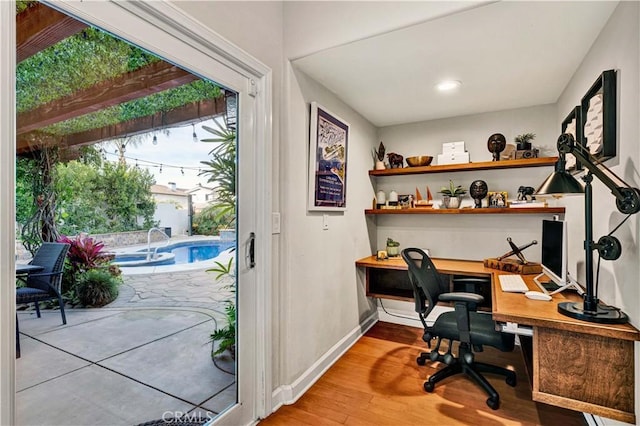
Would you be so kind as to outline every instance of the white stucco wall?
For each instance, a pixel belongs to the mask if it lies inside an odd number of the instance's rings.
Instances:
[[[156,207],[153,220],[157,222],[160,228],[170,228],[172,237],[180,235],[188,235],[189,231],[189,222],[188,209],[183,207],[178,206],[174,203],[164,202],[157,202]]]

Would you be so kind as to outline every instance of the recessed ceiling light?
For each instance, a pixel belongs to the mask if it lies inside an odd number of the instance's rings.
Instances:
[[[462,85],[461,81],[455,80],[447,80],[441,82],[436,85],[436,88],[440,91],[450,91],[456,89]]]

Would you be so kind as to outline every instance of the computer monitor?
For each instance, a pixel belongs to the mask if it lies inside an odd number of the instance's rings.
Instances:
[[[560,220],[542,220],[542,229],[541,260],[543,272],[534,279],[535,283],[539,286],[542,291],[548,294],[554,294],[572,287],[582,294],[582,289],[575,280],[571,278],[568,272],[568,239],[567,222]],[[552,282],[540,282],[539,279],[546,275]]]

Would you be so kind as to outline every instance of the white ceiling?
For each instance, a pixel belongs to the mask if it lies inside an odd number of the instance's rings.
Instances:
[[[302,40],[288,47],[289,57],[304,53],[304,48],[314,52],[293,61],[294,66],[319,82],[378,127],[427,120],[546,104],[555,103],[617,5],[615,1],[589,2],[584,1],[556,2],[451,2],[445,7],[443,2],[406,2],[384,25],[372,25],[371,14],[354,15],[353,8],[358,8],[358,2],[324,4],[337,11],[344,10],[337,22],[351,20],[348,32],[325,25],[306,38],[313,43],[304,43],[304,34],[292,38]],[[313,27],[313,23],[320,21],[318,8],[323,2],[284,3],[289,22],[295,20],[298,29]],[[462,86],[453,93],[438,93],[433,86],[443,79],[462,80]],[[384,7],[394,2],[382,2],[376,8],[376,14],[384,13]],[[422,23],[414,23],[418,16]],[[412,3],[416,13],[411,13]],[[380,28],[387,32],[380,34]]]

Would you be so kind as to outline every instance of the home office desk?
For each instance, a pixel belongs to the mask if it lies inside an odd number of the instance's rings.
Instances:
[[[505,272],[483,267],[483,262],[433,258],[434,266],[443,274],[485,277],[490,279],[491,311],[495,321],[516,332],[521,328],[531,331],[520,336],[523,353],[532,385],[532,400],[635,424],[634,398],[634,341],[640,340],[640,331],[628,324],[600,324],[581,321],[557,313],[557,303],[565,301],[582,300],[576,293],[566,292],[554,295],[552,302],[531,300],[520,294],[502,292],[496,276]],[[356,266],[366,269],[367,295],[374,297],[386,297],[402,300],[413,300],[404,289],[407,281],[406,266],[401,258],[378,261],[374,255],[356,261]],[[539,290],[533,280],[534,275],[522,275],[530,290]],[[394,275],[398,281],[389,288],[382,288],[391,281]],[[380,277],[382,282],[376,282]]]

